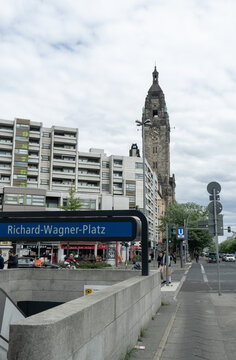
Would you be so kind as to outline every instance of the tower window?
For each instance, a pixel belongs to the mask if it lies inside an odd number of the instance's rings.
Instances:
[[[158,111],[157,110],[153,110],[153,116],[158,116]]]

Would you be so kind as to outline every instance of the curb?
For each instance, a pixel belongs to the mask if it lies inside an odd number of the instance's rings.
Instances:
[[[168,339],[168,337],[173,326],[174,320],[175,322],[176,315],[179,309],[180,305],[180,303],[178,303],[178,304],[175,311],[173,315],[172,315],[167,327],[159,345],[158,349],[154,356],[153,360],[160,360],[161,357]]]

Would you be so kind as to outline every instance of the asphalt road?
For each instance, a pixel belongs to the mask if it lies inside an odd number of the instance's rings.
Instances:
[[[207,263],[205,259],[200,259],[199,264],[193,263],[187,275],[177,299],[179,306],[174,323],[161,358],[161,360],[170,360],[174,359],[189,360],[195,359],[212,360],[232,360],[236,358],[236,301],[236,263],[220,263],[220,276],[221,280],[222,296],[218,295],[217,265],[212,263]]]

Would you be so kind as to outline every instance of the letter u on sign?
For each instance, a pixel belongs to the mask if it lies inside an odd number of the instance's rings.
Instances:
[[[184,237],[184,228],[177,228],[177,238],[179,239],[183,239]]]

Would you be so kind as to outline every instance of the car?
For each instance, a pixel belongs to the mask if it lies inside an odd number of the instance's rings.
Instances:
[[[209,263],[213,262],[217,262],[217,257],[216,252],[210,252],[208,256],[208,261]]]
[[[228,262],[235,262],[235,256],[232,254],[226,254],[225,257],[225,261]]]
[[[19,258],[18,259],[18,268],[35,268],[52,269],[58,269],[61,267],[57,265],[45,262],[42,262],[41,266],[38,266],[34,264],[35,258],[33,257],[21,257]]]
[[[21,257],[19,258],[18,259],[18,268],[35,268],[34,262],[35,258],[31,257]]]

